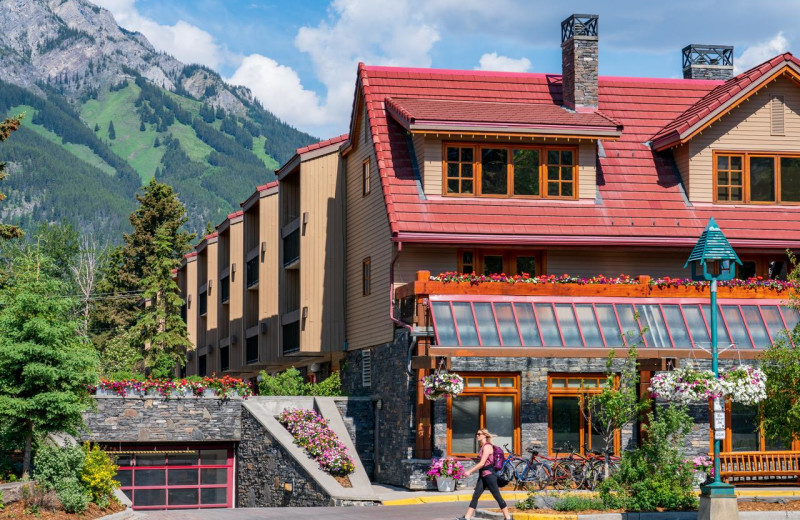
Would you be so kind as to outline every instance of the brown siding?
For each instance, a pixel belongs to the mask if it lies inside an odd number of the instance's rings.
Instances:
[[[713,174],[712,154],[714,150],[769,151],[785,151],[800,152],[800,91],[797,86],[788,80],[781,78],[764,88],[741,105],[690,141],[691,158],[690,163],[690,185],[689,196],[691,202],[713,202]],[[771,135],[772,114],[770,102],[770,95],[784,95],[784,135]]]
[[[689,249],[683,252],[643,251],[633,251],[622,248],[617,249],[602,251],[598,249],[586,250],[548,250],[547,255],[547,274],[555,275],[567,274],[582,277],[591,277],[601,274],[607,277],[612,277],[624,274],[632,276],[647,275],[654,277],[690,277],[690,269],[682,269],[690,253]]]
[[[230,347],[229,356],[231,370],[237,370],[243,365],[244,361],[243,347],[244,343],[243,312],[245,279],[246,273],[244,262],[243,227],[243,222],[239,216],[237,220],[231,223],[229,228],[230,238],[230,268],[231,272],[230,283],[230,298],[228,306],[229,316],[229,335]],[[233,341],[234,334],[238,340],[234,345]],[[236,267],[236,273],[232,272],[234,263]]]
[[[445,272],[456,271],[458,266],[457,249],[452,247],[419,246],[409,245],[404,245],[403,250],[395,266],[395,285],[401,285],[412,282],[416,279],[416,272],[420,270],[428,270],[433,276]]]
[[[278,206],[279,200],[277,191],[260,197],[258,204],[259,226],[259,285],[258,289],[259,323],[265,323],[267,328],[266,334],[262,334],[259,327],[260,340],[259,351],[260,360],[273,363],[280,357],[280,326],[278,310],[279,266],[279,250],[278,246],[279,232]],[[262,254],[262,242],[266,248]]]
[[[578,177],[578,196],[582,199],[592,199],[596,198],[596,144],[592,141],[584,141],[579,144],[578,155],[579,166]]]
[[[218,305],[217,307],[219,286],[218,281],[218,242],[217,238],[212,238],[206,247],[207,273],[206,283],[211,287],[207,294],[206,341],[206,345],[211,347],[207,360],[208,373],[219,372],[218,355]]]
[[[678,169],[680,173],[684,188],[687,194],[691,192],[690,187],[690,146],[680,146],[672,151]]]
[[[197,282],[197,264],[196,257],[189,257],[183,269],[185,269],[186,286],[185,299],[187,303],[187,323],[188,337],[195,349],[192,362],[187,362],[187,372],[191,372],[191,366],[196,367],[197,350],[198,344],[198,334],[197,303],[198,299]],[[197,372],[195,367],[194,373]]]
[[[344,270],[343,259],[343,238],[341,202],[343,198],[343,180],[340,168],[341,161],[337,151],[303,162],[300,167],[300,206],[302,210],[300,228],[300,267],[301,353],[329,352],[341,349],[344,338],[343,308],[344,292],[341,274]],[[302,320],[303,308],[307,308],[307,318]],[[307,224],[302,222],[307,212],[308,216]]]
[[[387,213],[373,146],[363,143],[363,135],[359,135],[354,141],[355,147],[346,157],[346,238],[347,242],[346,267],[346,303],[347,341],[351,350],[391,342],[393,338],[393,325],[389,317],[390,306],[389,295],[389,275],[393,249]],[[371,256],[372,280],[372,290],[369,296],[362,296],[362,260]],[[372,169],[370,194],[363,198],[361,182],[361,165],[368,157]]]

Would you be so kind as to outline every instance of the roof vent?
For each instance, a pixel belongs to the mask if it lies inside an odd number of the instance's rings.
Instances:
[[[683,63],[683,73],[684,79],[694,79],[727,80],[733,76],[733,46],[690,44],[682,49]]]

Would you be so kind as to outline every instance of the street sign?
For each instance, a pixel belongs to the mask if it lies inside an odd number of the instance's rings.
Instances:
[[[718,429],[714,430],[714,439],[717,440],[724,440],[725,438],[725,430],[724,428],[722,429]]]
[[[721,430],[725,431],[725,416],[724,412],[715,412],[713,416],[714,422],[714,428],[716,431]]]

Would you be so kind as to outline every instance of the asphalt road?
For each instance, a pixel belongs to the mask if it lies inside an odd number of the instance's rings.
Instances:
[[[255,520],[267,519],[318,520],[368,520],[375,519],[398,520],[452,520],[463,515],[469,502],[449,502],[418,505],[398,506],[350,507],[269,508],[214,509],[198,510],[176,511],[137,512],[136,520]]]

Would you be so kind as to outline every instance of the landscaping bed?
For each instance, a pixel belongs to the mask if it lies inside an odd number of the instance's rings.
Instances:
[[[771,499],[769,500],[741,500],[737,503],[740,511],[800,511],[800,500],[791,500]]]
[[[29,511],[26,512],[26,507],[22,500],[7,505],[2,509],[0,509],[0,520],[34,519],[39,520],[91,520],[101,518],[108,515],[125,510],[125,506],[116,501],[112,501],[108,508],[102,509],[94,503],[90,503],[85,511],[81,513],[67,513],[63,511],[49,511],[41,509],[36,513]]]

